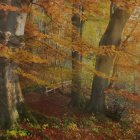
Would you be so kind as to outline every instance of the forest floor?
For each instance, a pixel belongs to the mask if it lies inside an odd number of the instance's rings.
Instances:
[[[30,94],[25,96],[25,101],[28,106],[34,111],[36,111],[40,113],[48,116],[59,117],[59,118],[62,117],[68,113],[69,109],[68,105],[70,101],[70,98],[68,96],[64,96],[64,95],[58,93],[54,94],[49,94],[48,96],[45,94],[40,94],[32,93]]]
[[[39,118],[39,124],[32,124],[28,119],[21,123],[19,128],[18,128],[14,130],[9,130],[6,135],[9,135],[10,140],[119,140],[139,140],[140,138],[139,132],[140,129],[138,119],[136,115],[132,115],[127,116],[127,118],[120,122],[116,122],[106,117],[97,119],[98,118],[95,118],[94,114],[87,114],[73,110],[69,107],[70,97],[59,93],[51,94],[48,95],[36,93],[25,94],[25,101],[27,105],[32,111],[37,113],[38,114],[39,114],[38,120]],[[132,121],[134,120],[134,117],[136,121]],[[130,117],[131,119],[128,118]]]

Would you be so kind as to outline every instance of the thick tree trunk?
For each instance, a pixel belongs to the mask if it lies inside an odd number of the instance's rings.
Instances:
[[[0,126],[3,128],[8,128],[14,124],[16,123],[18,117],[19,117],[18,113],[17,106],[18,105],[22,102],[23,102],[23,98],[21,92],[21,90],[19,84],[19,80],[17,75],[15,75],[13,71],[15,70],[16,66],[16,65],[8,60],[4,59],[2,60],[1,58],[0,69],[0,77],[1,75],[0,84],[0,94],[1,98],[0,107]]]
[[[19,113],[19,110],[24,101],[23,98],[20,87],[18,75],[15,74],[14,71],[17,67],[17,65],[13,62],[4,58],[0,58],[0,128],[6,129],[10,127],[16,123],[19,116],[20,113],[21,115],[21,109]],[[23,44],[20,39],[24,34],[24,30],[26,19],[27,14],[15,11],[17,12],[10,11],[12,12],[6,11],[2,11],[1,9],[0,14],[0,43],[10,48],[17,48],[23,45]],[[21,7],[22,3],[22,0],[4,0],[2,2],[12,6]]]
[[[79,63],[82,63],[82,56],[78,53],[80,52],[78,52],[74,50],[75,51],[72,51],[72,80],[71,98],[71,102],[70,103],[72,107],[80,108],[82,107],[84,102],[82,93],[81,89],[82,79],[82,65]],[[73,31],[72,36],[72,40],[73,42],[79,40],[82,36],[83,21],[81,21],[80,16],[78,13],[73,13],[72,19]],[[73,9],[76,9],[80,11],[81,6],[77,5],[78,4],[73,4]]]
[[[114,46],[119,47],[121,40],[121,35],[125,25],[129,17],[129,13],[128,13],[125,11],[115,7],[115,9],[112,14],[107,28],[104,34],[101,39],[100,43],[99,44],[100,47],[105,46],[116,45]],[[89,105],[87,108],[87,110],[91,112],[104,113],[105,111],[105,97],[104,90],[108,88],[109,83],[109,79],[106,79],[97,75],[95,75],[93,79],[92,87],[92,91],[91,98]],[[114,56],[109,56],[105,55],[107,56],[97,56],[96,61],[95,69],[100,72],[104,73],[106,76],[110,77],[112,76],[112,72],[113,66]]]

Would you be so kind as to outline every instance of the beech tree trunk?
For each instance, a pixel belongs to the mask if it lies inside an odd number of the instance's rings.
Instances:
[[[78,52],[74,50],[75,51],[72,51],[72,80],[71,98],[71,102],[70,103],[72,107],[80,108],[82,107],[84,102],[83,100],[83,96],[81,90],[82,74],[82,65],[79,63],[82,63],[82,56],[78,53],[80,52]],[[72,40],[73,42],[79,40],[82,36],[83,21],[81,21],[79,13],[74,13],[73,11],[72,22],[73,27]],[[83,10],[78,4],[73,4],[73,10],[76,9],[80,11]]]
[[[122,32],[128,19],[129,19],[130,14],[125,11],[121,9],[115,7],[114,11],[111,14],[110,20],[106,30],[100,41],[99,45],[100,47],[105,46],[116,45],[114,46],[119,47],[121,40],[121,38]],[[104,78],[97,75],[95,75],[93,79],[92,88],[92,92],[90,102],[88,107],[87,108],[88,111],[98,113],[104,113],[106,108],[105,103],[105,97],[104,90],[108,88],[109,84],[109,80]],[[97,56],[96,60],[95,69],[100,72],[104,73],[106,76],[110,77],[112,76],[112,72],[113,66],[114,56],[107,56],[99,55],[101,56]]]
[[[13,71],[17,68],[17,64],[5,58],[0,58],[0,128],[5,129],[9,128],[14,125],[19,117],[20,114],[22,114],[22,110],[19,108],[23,105],[24,101],[21,90],[19,82],[19,77]],[[24,29],[26,21],[26,18],[27,14],[16,11],[6,11],[0,10],[0,43],[4,45],[6,47],[12,48],[13,50],[22,46],[24,44],[21,41],[24,34]],[[19,0],[2,0],[0,3],[4,3],[10,5],[15,6],[20,8],[24,3],[25,5],[25,1]]]

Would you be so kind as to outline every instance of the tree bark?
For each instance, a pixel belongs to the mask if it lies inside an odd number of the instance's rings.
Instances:
[[[18,75],[15,74],[14,71],[17,67],[17,64],[16,64],[10,60],[9,60],[5,58],[0,58],[0,128],[5,129],[9,128],[14,125],[19,117],[19,113],[20,115],[22,111],[20,109],[21,106],[24,102],[19,82],[19,78]],[[24,29],[26,21],[26,18],[27,14],[16,11],[5,11],[1,10],[0,13],[0,33],[1,31],[0,38],[0,43],[7,47],[14,49],[19,47],[23,45],[23,43],[21,41],[21,36],[25,35],[24,34]],[[24,2],[21,0],[4,0],[0,2],[2,2],[9,5],[15,6],[19,8],[20,8],[22,4],[25,4],[25,0]]]
[[[122,32],[128,19],[129,19],[130,14],[125,11],[121,9],[115,7],[115,9],[111,15],[109,23],[105,32],[100,41],[99,45],[100,47],[104,46],[105,47],[113,45],[117,47],[119,47],[121,40],[121,38]],[[105,105],[105,97],[104,90],[108,88],[109,84],[109,80],[97,75],[95,75],[93,79],[92,87],[92,91],[91,98],[89,104],[87,108],[88,111],[98,113],[104,113],[105,111],[106,106]],[[95,69],[100,72],[104,73],[106,76],[110,77],[112,76],[112,72],[113,66],[114,56],[111,56],[103,55],[101,56],[97,56],[96,61]]]

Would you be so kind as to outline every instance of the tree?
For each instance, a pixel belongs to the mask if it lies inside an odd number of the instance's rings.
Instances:
[[[4,58],[0,58],[0,127],[5,129],[10,127],[18,121],[16,120],[20,117],[18,116],[23,113],[21,108],[24,103],[23,97],[21,91],[20,85],[19,83],[19,79],[18,75],[15,74],[14,71],[17,67],[17,64],[11,60]],[[0,3],[1,5],[5,5],[5,7],[9,7],[9,10],[1,9],[0,12],[0,33],[1,31],[0,38],[0,42],[4,47],[8,47],[14,51],[15,49],[19,48],[25,44],[21,41],[24,34],[24,29],[26,21],[27,14],[21,11],[21,7],[27,5],[29,1],[17,0],[2,0]]]
[[[111,9],[112,9],[110,14],[111,14],[109,23],[105,32],[100,41],[99,46],[102,47],[106,47],[114,45],[117,49],[118,48],[121,42],[121,38],[122,32],[128,19],[130,15],[126,10],[122,9],[111,3]],[[109,80],[108,78],[104,78],[98,75],[95,75],[93,79],[92,88],[92,92],[90,102],[88,108],[89,111],[92,111],[100,113],[104,113],[105,111],[105,96],[104,92],[106,88],[107,89],[109,84]],[[100,72],[104,73],[106,76],[111,77],[112,75],[111,71],[112,73],[113,66],[114,56],[102,55],[101,56],[97,56],[96,60],[95,69]]]
[[[82,63],[82,57],[79,53],[78,51],[74,50],[72,52],[72,83],[71,98],[71,102],[70,104],[74,107],[80,108],[83,106],[84,100],[83,102],[83,97],[81,89],[82,79],[82,65],[79,63]],[[74,3],[73,6],[73,15],[71,21],[72,19],[73,30],[72,37],[72,41],[74,42],[78,40],[82,37],[82,34],[83,22],[80,17],[80,14],[75,12],[77,9],[80,13],[81,11],[82,13],[83,9],[82,5],[80,5],[76,3]]]

